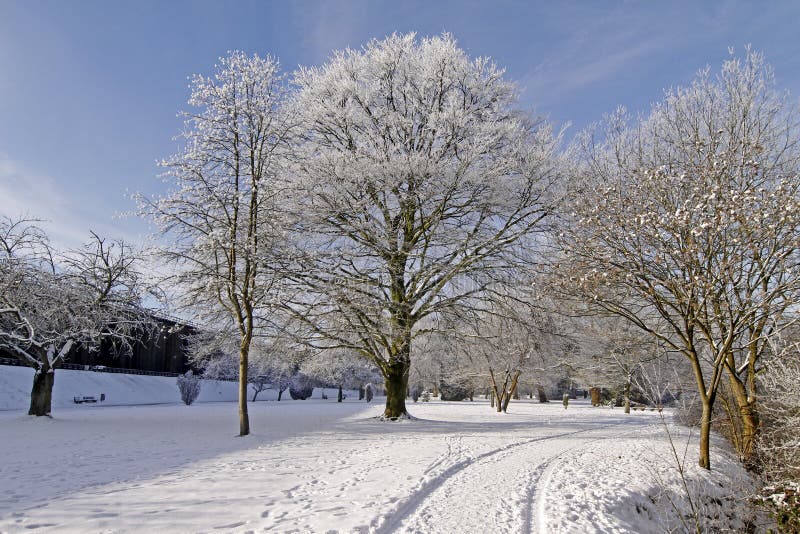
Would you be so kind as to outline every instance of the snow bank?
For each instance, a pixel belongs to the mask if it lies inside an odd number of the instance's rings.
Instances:
[[[54,412],[67,408],[85,408],[91,406],[115,406],[181,403],[175,377],[169,377],[58,369],[55,374],[52,407]],[[30,393],[34,371],[29,367],[0,365],[0,410],[27,410],[30,402]],[[238,400],[238,384],[234,382],[210,380],[203,380],[200,395],[196,402],[233,402]],[[99,400],[101,395],[105,393],[105,401],[94,404],[75,405],[73,397],[93,396]],[[277,392],[273,390],[265,390],[258,394],[257,401],[277,400]],[[345,391],[349,398],[357,398],[357,391]],[[322,390],[316,388],[312,398],[320,398]],[[335,390],[327,389],[328,396],[335,399]],[[287,390],[282,397],[285,401],[291,399]],[[251,389],[247,398],[252,398],[253,390]]]

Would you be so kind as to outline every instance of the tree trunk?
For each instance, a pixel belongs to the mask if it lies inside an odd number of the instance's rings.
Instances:
[[[508,376],[506,373],[506,381],[503,385],[502,390],[498,387],[495,375],[492,368],[489,369],[492,391],[492,401],[491,406],[496,408],[497,413],[502,413],[503,402],[506,393],[505,390],[507,383]]]
[[[283,395],[284,390],[279,389],[278,392],[278,394],[277,401],[281,401],[282,393]]]
[[[439,397],[439,395],[438,382],[434,382],[433,387],[432,395],[435,397]]]
[[[601,392],[600,388],[595,387],[591,387],[593,388],[590,388],[591,402],[592,406],[599,406],[601,402]]]
[[[400,358],[388,363],[384,371],[385,378],[386,402],[383,418],[390,420],[396,420],[400,418],[409,417],[405,405],[405,393],[408,386],[408,382],[410,366],[407,358]]]
[[[753,459],[755,451],[755,442],[758,433],[760,422],[758,413],[755,407],[756,403],[756,398],[754,393],[749,396],[744,383],[728,369],[729,383],[731,392],[736,405],[736,412],[729,415],[739,418],[739,426],[741,435],[738,438],[739,446],[737,447],[740,459],[746,466],[752,467]],[[736,426],[731,426],[734,432],[738,430]]]
[[[519,377],[521,373],[518,369],[513,376],[511,384],[509,388],[505,393],[505,397],[503,402],[502,411],[503,413],[507,413],[507,409],[511,399],[515,395],[517,387]]]
[[[711,469],[710,460],[710,435],[712,411],[712,404],[708,399],[703,400],[702,413],[700,424],[700,447],[699,460],[698,464],[702,468],[709,470]]]
[[[252,399],[251,402],[255,402],[258,394],[261,391],[259,390],[254,388],[254,394]]]
[[[246,339],[240,347],[239,378],[239,410],[240,436],[245,436],[250,433],[248,409],[248,400],[247,396],[248,380],[247,374],[248,368],[249,344]]]
[[[337,402],[342,402],[343,398],[342,387],[340,384],[338,388]]]
[[[630,401],[631,385],[631,377],[628,375],[624,390],[624,409],[625,407],[624,414],[630,414],[631,405]]]
[[[50,368],[45,364],[41,369],[37,369],[34,378],[31,393],[31,400],[28,414],[34,416],[50,416],[51,410],[52,393],[54,382],[54,369]]]
[[[537,386],[537,391],[538,399],[540,403],[545,403],[549,402],[547,395],[543,386]]]

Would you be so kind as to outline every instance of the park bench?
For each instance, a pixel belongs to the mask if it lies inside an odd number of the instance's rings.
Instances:
[[[78,404],[85,403],[94,403],[98,402],[97,396],[74,396],[73,399],[74,403]],[[105,394],[101,394],[100,401],[105,400]]]

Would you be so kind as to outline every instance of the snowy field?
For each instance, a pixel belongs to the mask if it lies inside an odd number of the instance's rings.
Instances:
[[[627,416],[620,409],[594,408],[574,400],[566,412],[560,403],[512,402],[509,414],[495,414],[485,401],[459,403],[429,402],[409,406],[418,420],[396,423],[378,423],[382,397],[369,404],[352,399],[251,403],[251,436],[239,439],[236,403],[138,406],[82,406],[56,410],[52,419],[29,417],[18,411],[0,412],[0,532],[650,532],[681,526],[669,499],[682,509],[682,493],[664,428],[656,412],[636,412]],[[712,458],[714,473],[700,473],[695,468],[696,442],[688,447],[689,486],[705,475],[716,489],[702,507],[705,514],[723,519],[734,503],[718,484],[740,488],[745,484],[731,459],[716,448]],[[676,430],[681,454],[687,434]]]
[[[53,391],[52,406],[54,412],[75,406],[73,400],[75,396],[93,396],[98,399],[104,394],[103,406],[136,405],[177,403],[181,401],[175,377],[139,375],[60,369],[56,371]],[[31,367],[1,365],[0,370],[0,410],[28,410],[34,371]],[[238,383],[229,381],[203,380],[200,395],[196,402],[236,401],[238,397]],[[269,389],[258,394],[257,400],[273,400],[277,398],[277,392]],[[318,397],[322,392],[314,392]],[[253,395],[252,389],[249,398]]]

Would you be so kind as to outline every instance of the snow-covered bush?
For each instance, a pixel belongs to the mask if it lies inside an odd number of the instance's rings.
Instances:
[[[775,520],[779,528],[779,532],[800,532],[800,482],[787,482],[783,484],[769,485],[764,487],[756,498],[756,502],[766,508]]]
[[[420,397],[420,399],[424,402],[429,402],[430,400],[430,392],[426,391],[423,391]]]
[[[764,506],[776,521],[781,532],[800,532],[800,437],[797,430],[800,425],[800,398],[796,389],[800,381],[800,342],[773,342],[772,347],[775,357],[760,380],[762,390],[761,419],[762,425],[758,443],[758,453],[762,475],[768,483],[760,492],[755,502]]]
[[[180,392],[182,401],[187,405],[191,405],[198,397],[201,389],[200,379],[190,370],[183,375],[179,375],[177,378],[177,385]]]

